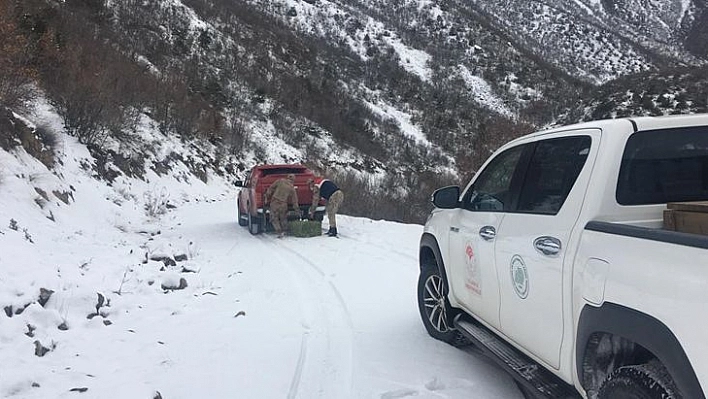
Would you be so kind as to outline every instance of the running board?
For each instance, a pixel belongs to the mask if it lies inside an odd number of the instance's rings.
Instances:
[[[521,352],[499,338],[479,323],[458,317],[454,323],[458,331],[480,348],[483,354],[488,356],[497,363],[515,379],[517,383],[523,386],[528,394],[532,394],[537,399],[577,399],[581,397],[574,388],[558,378]]]

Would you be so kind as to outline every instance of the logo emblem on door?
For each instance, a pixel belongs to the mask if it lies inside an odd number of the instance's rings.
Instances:
[[[522,258],[518,255],[514,255],[511,260],[510,268],[512,284],[517,295],[522,299],[526,299],[528,295],[529,289],[529,280],[528,271],[526,266]]]

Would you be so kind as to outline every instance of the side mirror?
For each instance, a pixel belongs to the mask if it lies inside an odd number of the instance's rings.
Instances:
[[[234,186],[239,187],[243,187],[243,181],[241,180],[237,180],[235,181],[234,182]]]
[[[448,186],[436,190],[433,192],[431,200],[435,207],[443,209],[453,209],[459,206],[460,186]]]

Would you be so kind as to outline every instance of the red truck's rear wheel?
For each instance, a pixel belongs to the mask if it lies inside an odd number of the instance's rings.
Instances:
[[[242,212],[240,200],[237,204],[238,216],[238,222],[239,226],[247,226],[249,223],[247,215]]]
[[[248,219],[248,225],[249,231],[252,235],[256,235],[261,233],[263,230],[263,220],[262,218],[257,216],[253,216],[249,214]]]

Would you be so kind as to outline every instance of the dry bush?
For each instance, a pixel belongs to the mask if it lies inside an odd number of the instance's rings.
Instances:
[[[344,214],[363,217],[408,223],[417,223],[422,224],[431,210],[430,196],[435,189],[452,184],[459,184],[455,177],[444,173],[426,172],[419,174],[411,172],[388,176],[380,180],[362,176],[352,171],[340,172],[332,170],[323,174],[334,182],[344,191],[345,199],[341,209]]]
[[[227,112],[227,116],[224,128],[224,141],[230,155],[234,155],[243,154],[251,145],[251,140],[252,133],[247,127],[247,117],[242,108],[236,105]]]
[[[511,140],[534,131],[534,126],[520,122],[516,122],[500,116],[493,115],[481,122],[472,141],[473,145],[458,149],[456,160],[463,181],[466,182],[473,177],[476,172],[493,152],[506,143]]]
[[[36,73],[30,62],[27,39],[13,17],[15,10],[13,6],[14,2],[10,0],[0,0],[0,55],[0,98],[0,102],[7,106],[12,107],[19,105],[32,97],[33,92],[30,84]]]

